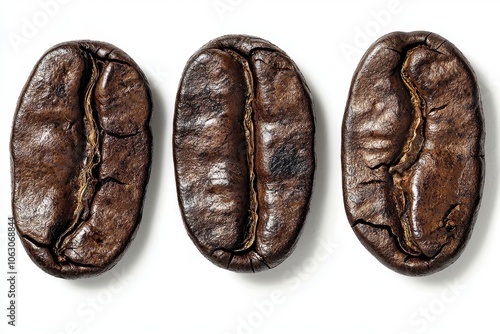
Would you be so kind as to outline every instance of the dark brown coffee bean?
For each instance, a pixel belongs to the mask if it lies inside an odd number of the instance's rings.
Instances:
[[[219,38],[208,43],[190,58],[183,73],[177,97],[174,124],[174,152],[178,197],[185,225],[191,238],[202,254],[217,265],[234,271],[255,272],[274,267],[283,261],[293,250],[303,225],[309,205],[315,165],[314,148],[314,123],[312,102],[309,91],[297,67],[285,53],[270,43],[255,37],[233,35]]]
[[[76,278],[100,274],[110,268],[118,261],[133,238],[141,219],[142,207],[150,171],[152,138],[149,124],[152,108],[150,92],[145,76],[131,58],[122,51],[107,43],[87,41],[75,41],[58,45],[48,51],[36,65],[21,94],[14,120],[11,141],[13,195],[12,200],[15,222],[23,245],[34,262],[49,274],[65,278]]]
[[[361,61],[354,75],[344,117],[342,133],[342,166],[344,201],[349,222],[363,245],[385,265],[400,273],[408,275],[425,275],[441,270],[456,260],[463,250],[470,236],[479,207],[484,175],[484,124],[479,91],[473,70],[460,51],[448,41],[435,34],[424,32],[401,33],[395,32],[382,37],[371,46]]]

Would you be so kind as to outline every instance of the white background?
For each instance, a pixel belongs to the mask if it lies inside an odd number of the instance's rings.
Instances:
[[[498,257],[500,242],[498,192],[498,130],[500,119],[495,111],[500,104],[499,30],[500,24],[496,3],[483,1],[406,1],[402,0],[356,1],[262,1],[240,0],[174,1],[104,1],[56,0],[0,1],[0,182],[0,283],[0,318],[2,333],[93,333],[212,333],[216,334],[251,333],[473,333],[480,328],[495,331],[498,327],[500,280]],[[154,138],[154,159],[141,228],[129,250],[115,268],[99,277],[72,281],[55,278],[43,272],[31,262],[18,241],[17,327],[7,326],[7,257],[6,234],[7,218],[11,215],[10,194],[9,135],[18,96],[35,63],[46,50],[57,43],[77,39],[105,40],[127,52],[143,69],[152,86],[155,108],[152,123]],[[398,275],[380,264],[358,241],[348,224],[342,203],[340,164],[340,128],[351,77],[364,50],[381,35],[395,31],[429,30],[439,34],[454,43],[469,59],[479,79],[486,122],[486,176],[483,200],[474,232],[466,250],[456,263],[443,271],[427,277],[415,278]],[[238,274],[215,267],[199,253],[185,232],[176,199],[171,142],[175,95],[182,70],[189,56],[211,39],[229,33],[251,34],[269,40],[285,51],[298,65],[311,88],[316,107],[318,163],[311,208],[303,234],[294,253],[276,269],[257,274]]]

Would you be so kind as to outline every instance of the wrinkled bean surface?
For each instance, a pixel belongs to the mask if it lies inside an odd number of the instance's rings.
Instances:
[[[482,191],[484,162],[484,125],[479,91],[473,71],[461,52],[448,41],[435,34],[427,32],[402,33],[396,32],[382,37],[371,46],[361,61],[354,75],[345,112],[342,133],[342,166],[344,201],[349,222],[360,240],[380,261],[394,270],[407,275],[426,275],[442,269],[455,261],[464,248],[470,236],[479,206]]]
[[[58,45],[48,51],[36,65],[21,94],[14,120],[11,141],[12,171],[12,206],[17,229],[26,250],[34,262],[47,272],[58,277],[75,278],[99,274],[113,266],[119,259],[134,236],[141,218],[142,206],[151,163],[151,135],[149,124],[152,107],[147,81],[138,67],[128,55],[110,44],[90,41],[75,41]]]

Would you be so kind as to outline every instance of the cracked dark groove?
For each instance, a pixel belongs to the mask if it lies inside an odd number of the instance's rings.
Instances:
[[[95,85],[99,78],[101,72],[102,64],[96,63],[95,56],[86,49],[85,58],[87,62],[86,68],[90,68],[90,77],[82,80],[87,80],[86,89],[83,95],[84,117],[84,122],[87,145],[90,145],[90,155],[84,159],[84,165],[79,177],[80,187],[78,191],[77,206],[73,215],[73,222],[60,236],[54,246],[54,252],[58,257],[58,262],[63,263],[68,261],[67,257],[62,253],[66,246],[64,240],[72,234],[84,220],[87,217],[81,215],[85,212],[88,212],[92,202],[89,203],[89,197],[93,200],[95,193],[95,170],[98,169],[101,157],[101,137],[100,133],[102,130],[97,118],[94,97],[94,93]]]

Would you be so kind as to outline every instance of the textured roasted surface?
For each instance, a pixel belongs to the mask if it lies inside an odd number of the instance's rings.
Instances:
[[[24,247],[34,262],[49,274],[65,278],[76,278],[100,274],[115,265],[134,236],[141,218],[142,206],[150,171],[152,138],[149,125],[152,108],[150,93],[147,81],[138,67],[128,55],[110,44],[90,41],[75,41],[57,45],[46,53],[36,65],[21,94],[14,119],[11,141],[12,183],[12,204],[16,226]]]
[[[232,35],[222,37],[209,42],[190,58],[184,71],[177,96],[174,125],[174,156],[179,204],[188,233],[202,254],[217,265],[234,271],[253,272],[271,268],[282,262],[293,250],[305,220],[310,198],[315,165],[314,148],[314,125],[312,101],[307,87],[298,69],[288,56],[269,42],[253,37]]]
[[[382,263],[396,271],[408,275],[425,275],[441,270],[456,260],[464,248],[470,236],[480,203],[484,172],[484,124],[479,91],[473,71],[461,52],[448,41],[435,34],[427,32],[395,32],[382,37],[371,46],[361,61],[354,75],[345,112],[342,131],[342,167],[344,202],[349,222],[360,240]]]

